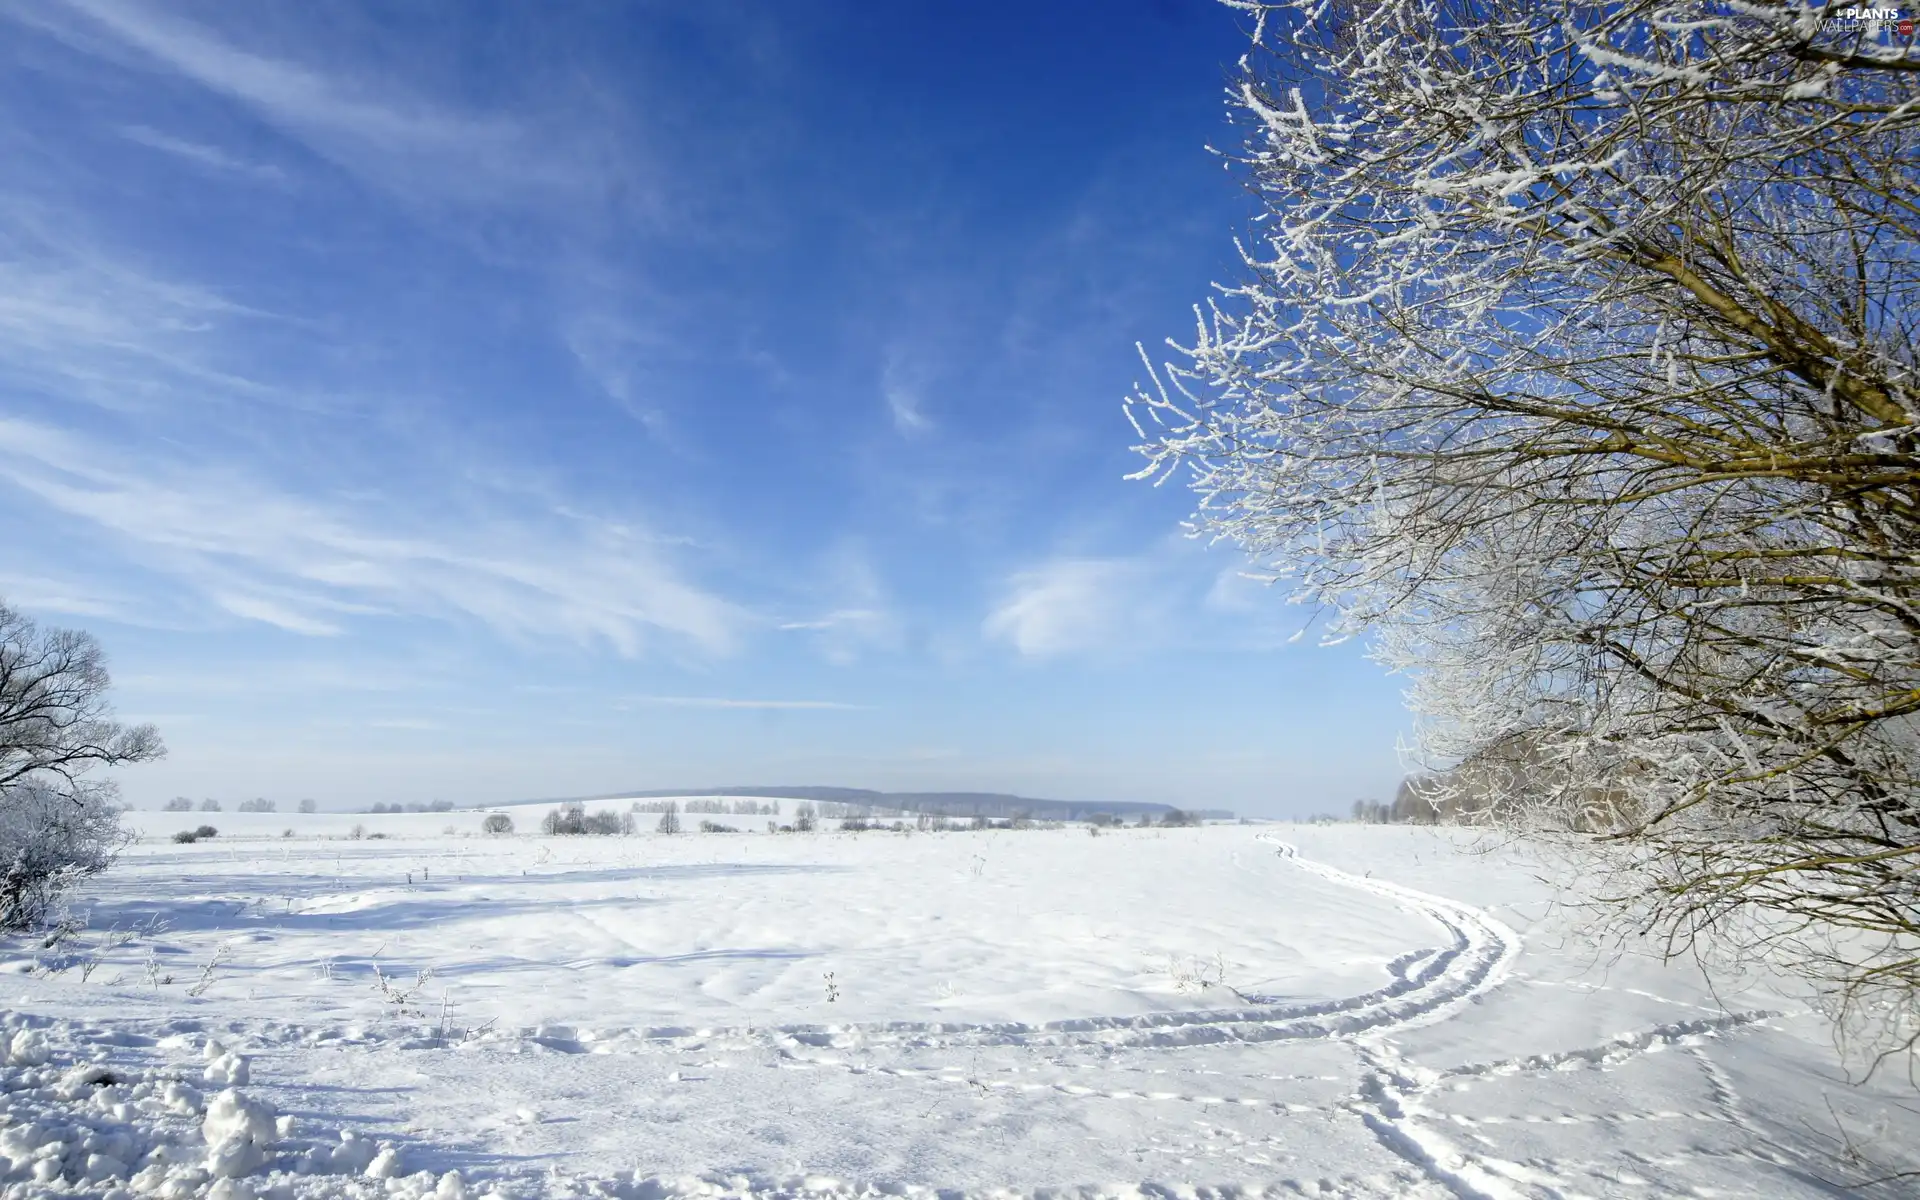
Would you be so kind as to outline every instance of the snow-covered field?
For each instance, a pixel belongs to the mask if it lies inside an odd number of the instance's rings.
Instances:
[[[534,837],[537,810],[520,810],[521,835],[479,836],[480,815],[134,814],[146,837],[78,898],[89,927],[56,947],[14,942],[3,964],[6,1194],[293,1196],[812,1194],[1143,1194],[1491,1197],[1904,1194],[1911,1181],[1864,1187],[1875,1175],[1920,1167],[1920,1103],[1903,1077],[1852,1086],[1817,1017],[1766,978],[1709,986],[1692,966],[1601,955],[1568,936],[1543,887],[1515,860],[1462,851],[1458,834],[1411,828],[1271,825],[1172,830]],[[223,831],[211,842],[175,846],[164,835],[207,821]],[[715,818],[763,830],[765,818]]]

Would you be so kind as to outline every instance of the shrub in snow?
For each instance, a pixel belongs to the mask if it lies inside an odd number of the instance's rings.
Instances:
[[[681,818],[677,812],[671,809],[662,813],[656,830],[663,834],[678,834],[681,830]]]
[[[495,813],[487,816],[482,823],[482,831],[489,834],[509,834],[513,832],[514,826],[511,817],[503,813]]]
[[[302,799],[298,804],[298,811],[303,814],[310,814],[317,811],[317,807],[316,802],[312,799]]]
[[[271,813],[277,811],[277,802],[264,798],[257,798],[253,800],[241,802],[237,810],[244,813]]]
[[[190,844],[198,841],[198,835],[195,831],[188,830],[175,833],[172,837],[172,842],[183,844]]]
[[[216,837],[218,833],[217,829],[210,825],[203,824],[195,829],[194,832],[199,839],[212,839]]]
[[[587,833],[601,835],[619,835],[627,828],[620,813],[610,810],[603,810],[589,815],[586,819]]]
[[[58,896],[76,882],[106,869],[125,840],[111,788],[81,784],[63,792],[35,783],[0,791],[0,862],[6,865],[0,877],[0,929],[19,930],[39,925]]]
[[[164,811],[171,812],[187,812],[193,810],[193,802],[188,797],[176,797],[164,803]]]
[[[219,801],[211,798],[204,799],[200,806],[200,811],[205,812],[218,812],[222,811],[222,806]]]
[[[106,868],[122,838],[112,784],[87,784],[78,778],[93,768],[146,761],[160,757],[165,750],[153,726],[123,727],[111,719],[105,695],[110,683],[101,647],[89,634],[65,630],[41,630],[34,622],[0,602],[0,872],[0,929],[20,929],[39,923],[56,896],[71,883]]]
[[[579,803],[569,803],[558,806],[543,818],[542,831],[549,835],[568,836],[583,835],[588,832],[587,821],[584,805]]]

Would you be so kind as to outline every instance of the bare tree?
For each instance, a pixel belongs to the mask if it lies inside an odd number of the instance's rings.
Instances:
[[[26,781],[70,786],[91,769],[153,760],[165,752],[153,725],[123,726],[113,721],[105,695],[110,685],[103,652],[92,635],[78,631],[39,628],[33,620],[0,602],[0,796]]]
[[[82,778],[92,769],[154,760],[165,751],[152,725],[124,726],[112,720],[106,696],[110,682],[101,648],[84,632],[40,628],[33,620],[0,602],[0,860],[6,863],[0,883],[0,928],[20,929],[38,922],[59,893],[76,880],[105,869],[118,842],[118,810],[114,785]]]
[[[1240,161],[1266,212],[1260,240],[1243,248],[1247,281],[1222,290],[1179,361],[1157,370],[1130,407],[1155,479],[1185,467],[1201,497],[1196,532],[1239,540],[1331,616],[1336,635],[1366,634],[1381,660],[1412,675],[1425,801],[1577,844],[1613,911],[1685,948],[1707,931],[1729,944],[1786,949],[1885,1045],[1912,1048],[1920,1034],[1920,800],[1915,773],[1920,691],[1920,457],[1915,427],[1916,316],[1906,306],[1920,279],[1920,60],[1881,23],[1828,20],[1825,5],[1475,0],[1228,2],[1251,15],[1254,44],[1231,95],[1249,136]]]

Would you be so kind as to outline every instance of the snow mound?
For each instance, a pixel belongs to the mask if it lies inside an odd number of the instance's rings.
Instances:
[[[8,1060],[0,1069],[0,1192],[9,1200],[75,1197],[128,1200],[468,1200],[467,1183],[457,1171],[404,1173],[404,1150],[391,1142],[374,1143],[351,1132],[299,1138],[293,1117],[278,1115],[272,1103],[229,1085],[209,1099],[181,1076],[193,1070],[186,1064],[144,1070],[108,1060],[96,1046],[87,1060],[59,1044],[60,1024],[0,1011],[0,1041]],[[247,1058],[209,1040],[202,1075],[206,1080],[247,1080]]]

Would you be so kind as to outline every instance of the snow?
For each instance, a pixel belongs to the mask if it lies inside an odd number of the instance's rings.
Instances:
[[[148,836],[77,902],[89,928],[54,947],[16,942],[0,1029],[0,1182],[7,1196],[384,1197],[780,1195],[1533,1196],[1687,1194],[1812,1196],[1914,1163],[1920,1128],[1904,1079],[1852,1083],[1824,1027],[1790,988],[1762,974],[1710,983],[1693,967],[1584,945],[1525,864],[1441,830],[1350,826],[771,835],[483,837],[469,812],[352,817],[386,839],[350,840],[334,814],[145,814]],[[214,842],[175,846],[164,838],[187,817],[222,827]]]

